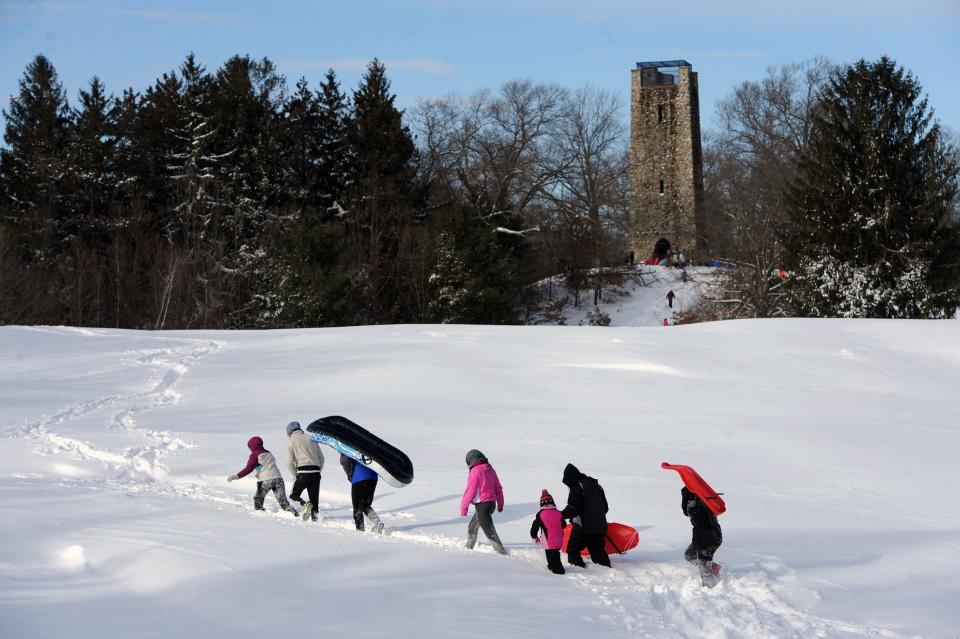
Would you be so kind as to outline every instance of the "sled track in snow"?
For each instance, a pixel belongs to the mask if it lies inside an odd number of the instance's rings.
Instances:
[[[609,612],[598,614],[596,621],[621,627],[631,636],[731,639],[735,637],[768,638],[904,639],[905,635],[882,629],[823,618],[808,612],[790,601],[789,589],[798,587],[794,572],[776,558],[768,558],[749,571],[725,572],[723,581],[713,590],[702,589],[693,569],[678,557],[676,562],[615,562],[613,570],[591,565],[585,570],[570,568],[565,578],[556,578],[557,587],[583,588]],[[104,489],[182,497],[248,512],[251,516],[275,518],[278,525],[299,526],[315,535],[316,524],[306,524],[281,511],[270,513],[254,513],[248,499],[242,500],[203,481],[170,478],[162,460],[166,455],[193,446],[166,430],[152,430],[138,425],[137,413],[175,404],[181,397],[174,387],[194,365],[223,347],[224,342],[159,336],[147,338],[161,346],[124,352],[122,362],[133,371],[146,368],[154,372],[146,390],[102,396],[69,405],[47,415],[7,429],[7,435],[36,442],[41,452],[103,462],[115,475],[107,480],[75,478],[71,483]],[[103,448],[69,435],[70,422],[103,412],[105,428],[125,433],[143,442],[120,449]],[[366,535],[355,539],[360,543],[420,544],[434,546],[441,552],[476,553],[465,549],[461,538],[414,531],[396,531],[384,537]],[[499,557],[488,547],[481,545],[479,553],[494,561],[523,562],[536,570],[545,570],[540,548],[511,548],[511,557]],[[351,519],[327,519],[320,527],[323,534],[356,536]],[[407,513],[382,513],[388,518],[404,518]],[[99,333],[85,329],[79,333],[98,338]],[[326,508],[341,507],[345,504],[324,504]]]

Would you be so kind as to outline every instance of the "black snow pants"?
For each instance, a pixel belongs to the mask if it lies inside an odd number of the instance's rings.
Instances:
[[[585,567],[581,552],[586,547],[593,563],[610,567],[610,560],[605,549],[606,533],[586,534],[579,525],[574,524],[569,539],[567,549],[569,564]]]
[[[475,512],[473,517],[468,524],[468,534],[466,548],[473,549],[476,545],[478,534],[478,528],[482,529],[496,552],[503,554],[508,554],[500,539],[493,523],[492,515],[496,506],[495,502],[490,501],[488,502],[479,502],[474,504]]]
[[[353,509],[353,516],[357,531],[364,531],[364,516],[366,515],[371,521],[375,528],[380,525],[380,520],[377,514],[372,507],[375,492],[377,485],[377,479],[365,480],[352,484],[351,493]]]
[[[309,473],[298,473],[291,489],[290,498],[304,506],[305,502],[302,498],[302,492],[306,489],[312,509],[311,519],[316,521],[318,516],[319,489],[321,478],[321,473],[317,472]]]
[[[281,508],[296,514],[296,510],[290,505],[285,494],[285,489],[284,482],[282,478],[263,481],[258,481],[256,492],[254,498],[254,506],[256,510],[263,510],[264,501],[267,493],[272,490]]]
[[[545,553],[548,567],[553,574],[565,574],[565,569],[561,560],[561,549],[545,549]]]

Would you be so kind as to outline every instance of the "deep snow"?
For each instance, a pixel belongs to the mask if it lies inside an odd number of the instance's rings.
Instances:
[[[957,389],[960,385],[960,324],[953,322],[770,320],[643,328],[416,326],[253,332],[146,332],[57,328],[0,327],[0,537],[0,637],[193,637],[329,635],[358,637],[559,636],[622,637],[957,637],[956,601],[960,600],[960,507],[949,491],[958,483]],[[393,534],[382,538],[352,532],[348,485],[329,448],[321,495],[324,526],[295,521],[267,497],[268,514],[252,512],[253,479],[225,482],[246,461],[246,440],[255,433],[282,459],[286,423],[331,414],[347,415],[406,451],[415,463],[414,484],[398,490],[381,483],[375,504]],[[568,461],[602,481],[614,519],[639,528],[641,545],[608,570],[595,566],[560,577],[550,574],[527,532],[542,487],[564,499],[561,472]],[[706,592],[681,556],[691,531],[680,511],[678,477],[658,467],[663,460],[693,465],[725,498],[722,584]],[[474,446],[488,454],[504,485],[508,506],[495,522],[512,556],[461,549],[466,522],[456,511],[466,475],[463,454]]]

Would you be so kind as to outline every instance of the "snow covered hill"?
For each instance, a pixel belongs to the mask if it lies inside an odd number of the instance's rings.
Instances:
[[[617,285],[606,286],[598,308],[610,318],[610,326],[662,326],[665,319],[672,326],[682,314],[696,306],[704,294],[714,283],[718,269],[710,267],[689,267],[683,270],[669,267],[638,265]],[[532,323],[541,324],[590,325],[590,315],[594,310],[592,289],[581,291],[580,306],[575,306],[575,297],[564,284],[562,276],[544,279],[536,285],[540,297],[542,312],[537,314]],[[671,290],[675,294],[671,305],[667,297]]]
[[[778,320],[726,322],[662,328],[399,326],[268,332],[164,332],[0,327],[0,637],[233,637],[238,636],[433,637],[957,637],[959,502],[950,493],[960,479],[957,389],[960,385],[960,322]],[[381,482],[375,504],[393,533],[383,538],[351,531],[349,487],[329,449],[321,491],[324,525],[294,520],[267,497],[268,513],[252,512],[253,479],[225,482],[247,459],[246,439],[258,433],[275,453],[284,453],[284,424],[331,414],[347,415],[409,453],[416,468],[414,484],[398,490]],[[527,534],[541,488],[565,498],[560,474],[568,461],[602,481],[614,519],[637,527],[641,545],[613,565],[552,575]],[[692,465],[725,496],[724,545],[717,554],[726,579],[714,590],[704,590],[682,555],[691,527],[680,511],[678,477],[658,466],[662,460]],[[466,521],[457,515],[468,448],[485,451],[504,483],[508,507],[495,520],[511,556],[462,549]]]

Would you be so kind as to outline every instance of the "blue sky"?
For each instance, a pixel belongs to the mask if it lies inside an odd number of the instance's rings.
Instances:
[[[128,1],[118,0],[0,1],[0,99],[5,109],[28,62],[39,52],[51,58],[74,104],[78,89],[98,74],[112,93],[129,86],[142,91],[163,72],[177,66],[191,50],[211,71],[235,52],[271,58],[292,83],[302,74],[316,84],[331,65],[347,89],[355,86],[367,61],[376,56],[385,61],[400,107],[413,106],[418,98],[493,88],[510,79],[523,78],[575,88],[587,84],[616,91],[627,106],[630,72],[636,61],[685,58],[699,71],[703,127],[713,129],[715,103],[741,81],[761,79],[767,67],[823,55],[840,63],[887,54],[916,74],[942,123],[960,131],[960,0],[798,0],[794,2],[747,0],[679,0],[656,2],[641,0],[484,0],[475,2],[446,0],[246,1]]]

